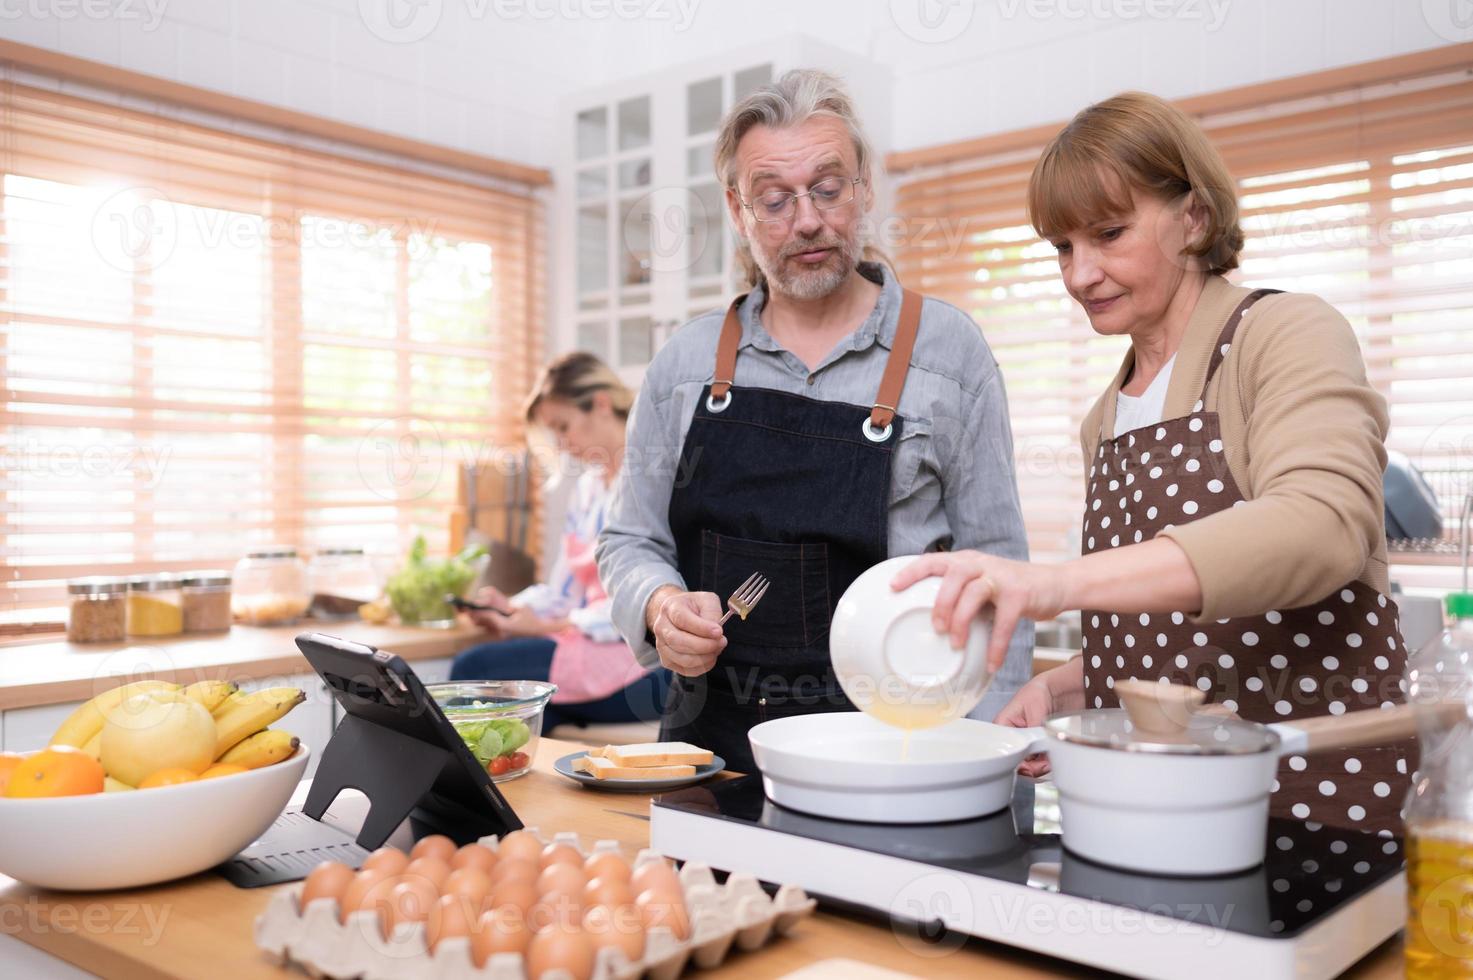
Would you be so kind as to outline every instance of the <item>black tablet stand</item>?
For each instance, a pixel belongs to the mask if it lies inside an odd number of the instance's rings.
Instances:
[[[355,788],[367,796],[370,807],[355,842],[370,851],[380,846],[407,817],[426,828],[426,832],[446,834],[458,844],[470,843],[486,835],[499,835],[517,827],[508,827],[495,813],[477,811],[432,791],[437,780],[446,767],[461,765],[451,752],[350,714],[342,720],[324,751],[302,811],[319,821],[343,788]],[[424,836],[416,826],[415,837]]]

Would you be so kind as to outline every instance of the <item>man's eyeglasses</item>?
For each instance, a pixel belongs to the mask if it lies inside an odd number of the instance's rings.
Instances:
[[[797,201],[807,196],[818,210],[831,210],[847,205],[855,199],[855,187],[864,181],[863,177],[848,178],[836,176],[826,178],[814,184],[802,194],[772,189],[759,195],[750,202],[742,201],[742,205],[751,212],[755,220],[762,222],[778,222],[791,220],[797,214]]]

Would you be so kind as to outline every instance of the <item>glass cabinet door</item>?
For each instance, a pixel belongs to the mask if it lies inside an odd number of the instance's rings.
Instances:
[[[736,100],[773,77],[770,63],[702,77],[678,79],[650,88],[649,94],[613,98],[584,106],[575,114],[574,245],[576,305],[572,341],[624,371],[640,372],[670,333],[690,318],[721,306],[742,282],[726,214],[725,193],[713,168],[714,143],[723,117]]]

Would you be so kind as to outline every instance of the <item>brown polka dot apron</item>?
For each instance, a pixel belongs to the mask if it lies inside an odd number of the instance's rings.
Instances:
[[[1130,615],[1090,610],[1082,612],[1086,707],[1118,707],[1113,688],[1117,678],[1155,679],[1194,686],[1244,719],[1264,723],[1378,708],[1402,702],[1406,648],[1399,631],[1396,604],[1363,583],[1350,582],[1312,605],[1196,625],[1184,611]],[[1246,297],[1229,318],[1213,352],[1201,394],[1191,414],[1137,429],[1109,440],[1104,431],[1089,473],[1083,549],[1087,555],[1147,540],[1177,524],[1201,519],[1244,502],[1224,456],[1217,413],[1203,411],[1207,390],[1252,304],[1273,290],[1257,290]],[[1332,826],[1399,834],[1414,742],[1390,747],[1315,753],[1281,760],[1270,812]]]

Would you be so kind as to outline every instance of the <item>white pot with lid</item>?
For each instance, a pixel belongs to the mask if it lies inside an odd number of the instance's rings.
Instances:
[[[1202,695],[1196,689],[1138,681],[1115,685],[1127,708],[1077,711],[1050,718],[1038,731],[1044,738],[1060,800],[1064,846],[1076,854],[1111,866],[1155,874],[1206,875],[1238,872],[1258,865],[1264,858],[1269,801],[1281,756],[1391,743],[1414,736],[1418,709],[1408,704],[1272,724],[1259,724],[1219,713],[1219,709],[1194,710]],[[1466,716],[1466,707],[1457,703],[1436,708]]]

